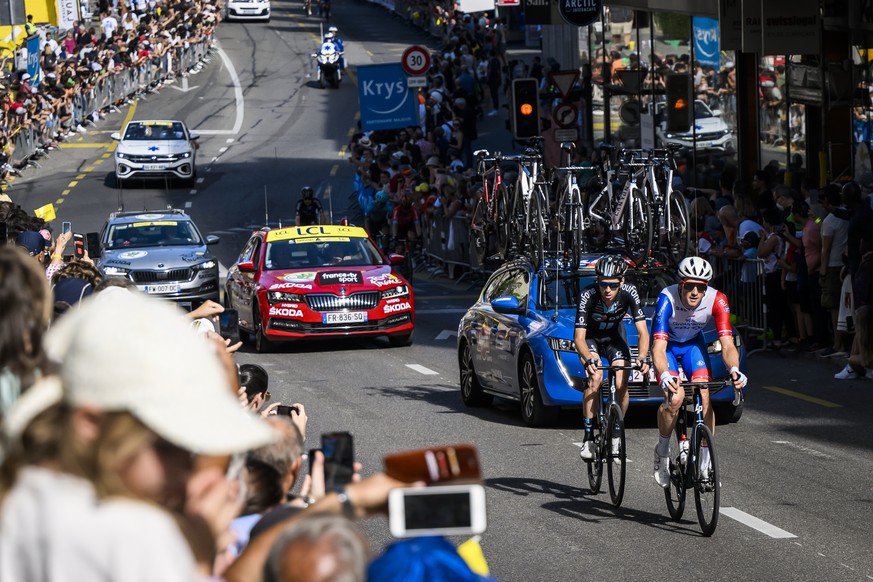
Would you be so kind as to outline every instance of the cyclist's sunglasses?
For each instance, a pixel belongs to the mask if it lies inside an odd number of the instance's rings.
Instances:
[[[620,282],[608,282],[602,281],[600,282],[599,283],[599,287],[603,289],[609,288],[610,289],[614,290],[619,288],[621,284]]]
[[[684,282],[682,283],[684,290],[689,291],[695,290],[699,293],[705,293],[708,287],[708,283],[698,282]]]

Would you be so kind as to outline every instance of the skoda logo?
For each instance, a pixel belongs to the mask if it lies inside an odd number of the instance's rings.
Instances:
[[[165,265],[161,263],[157,265],[159,269],[160,268],[163,268]]]
[[[346,294],[346,288],[342,287],[339,290],[339,292],[341,296],[345,296]]]

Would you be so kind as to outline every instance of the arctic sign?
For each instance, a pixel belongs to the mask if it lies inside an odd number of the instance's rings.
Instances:
[[[559,12],[563,19],[570,24],[578,26],[586,26],[601,18],[602,4],[602,0],[559,0],[558,3]]]
[[[418,124],[418,102],[414,92],[407,87],[407,76],[400,63],[359,66],[357,69],[361,122],[362,131],[399,128]]]

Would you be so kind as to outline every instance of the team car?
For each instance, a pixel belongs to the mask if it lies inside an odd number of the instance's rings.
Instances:
[[[124,277],[134,282],[140,290],[148,294],[190,304],[199,303],[207,299],[219,301],[219,272],[217,260],[208,247],[219,243],[220,237],[213,235],[203,237],[191,218],[183,210],[168,210],[159,212],[117,212],[110,215],[100,234],[101,252],[95,263],[106,277]]]
[[[583,391],[588,379],[574,344],[576,312],[579,291],[596,280],[594,265],[601,255],[583,255],[578,272],[550,261],[538,272],[525,259],[506,263],[489,278],[476,302],[461,319],[458,331],[458,352],[461,398],[467,406],[488,406],[495,397],[519,401],[523,421],[530,426],[543,426],[554,420],[560,407],[581,407]],[[666,269],[656,268],[651,270],[629,269],[624,278],[637,287],[649,328],[660,290],[676,282],[675,276]],[[664,400],[653,370],[645,380],[638,371],[634,371],[628,386],[630,406],[657,406]],[[714,378],[724,378],[728,373],[720,356],[721,349],[714,323],[710,322],[703,333],[708,346],[709,368]],[[712,401],[718,420],[722,422],[739,420],[743,405],[733,406],[734,390],[724,390],[712,393]],[[637,356],[638,337],[633,320],[627,314],[624,319],[624,331],[633,357]],[[734,329],[734,342],[740,351],[740,370],[746,372],[746,354],[740,337]],[[608,390],[608,373],[605,372],[601,392],[605,397]]]
[[[694,100],[694,128],[690,128],[687,132],[671,132],[666,129],[667,126],[664,101],[655,104],[656,119],[660,120],[656,127],[656,134],[660,143],[664,145],[676,145],[688,148],[695,148],[699,151],[729,151],[734,149],[734,140],[732,132],[722,117],[721,110],[711,110],[707,104],[700,100]]]
[[[254,335],[256,351],[263,352],[269,350],[271,342],[355,336],[387,336],[392,346],[407,346],[412,344],[415,318],[413,287],[391,267],[403,261],[402,255],[383,255],[363,228],[351,226],[314,225],[271,230],[266,228],[253,233],[236,262],[228,271],[225,292],[225,305],[238,310],[240,331],[244,340]]]
[[[238,20],[261,20],[269,22],[271,17],[271,0],[227,0],[225,21]]]
[[[126,180],[133,177],[147,178],[168,176],[178,178],[191,185],[196,180],[196,157],[198,134],[189,130],[183,121],[165,120],[130,121],[122,132],[112,133],[111,138],[118,141],[115,153],[115,180],[120,186]]]

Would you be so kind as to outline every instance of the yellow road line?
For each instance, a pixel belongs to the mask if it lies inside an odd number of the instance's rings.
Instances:
[[[76,180],[72,181],[68,184],[69,188],[74,188],[78,183],[78,181],[74,181]]]
[[[103,163],[104,159],[101,158],[94,161],[92,166],[91,169],[92,170],[94,169],[93,165],[94,167],[95,166]]]
[[[336,176],[339,166],[336,164],[334,164],[331,169],[330,172],[330,176],[332,177]]]
[[[762,386],[766,389],[781,394],[792,397],[829,408],[840,408],[842,405],[790,390],[774,386]]]
[[[86,176],[87,175],[83,173],[76,176],[76,180],[81,180],[85,179]]]
[[[339,157],[344,157],[346,153],[346,146],[342,146],[339,151],[338,154]]]
[[[71,191],[70,189],[66,189],[62,191],[61,195],[64,196],[68,195]]]
[[[87,167],[82,171],[86,172],[90,172],[94,170],[95,169],[93,165],[88,167]]]
[[[102,159],[107,159],[111,157],[111,155],[110,153],[106,153],[101,156]]]
[[[111,144],[87,143],[62,143],[58,145],[62,149],[103,149],[107,148]]]
[[[55,203],[57,205],[59,205],[63,204],[64,200],[64,198],[58,198]]]

